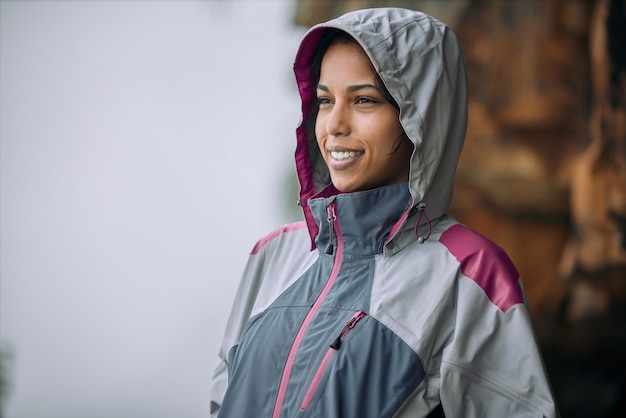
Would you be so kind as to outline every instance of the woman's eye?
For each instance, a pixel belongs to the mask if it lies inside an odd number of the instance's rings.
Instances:
[[[318,96],[317,101],[319,105],[327,104],[331,103],[330,99],[326,97],[319,97]]]
[[[358,97],[356,101],[357,104],[362,104],[377,103],[377,100],[367,97]]]

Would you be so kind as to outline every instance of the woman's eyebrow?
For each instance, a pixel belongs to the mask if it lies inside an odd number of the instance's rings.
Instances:
[[[378,91],[379,91],[379,88],[377,86],[369,84],[361,84],[357,85],[351,86],[347,88],[347,91],[352,92],[358,91],[363,89],[372,88]]]
[[[346,90],[349,92],[353,92],[358,91],[363,89],[372,88],[378,90],[376,91],[380,91],[379,87],[375,85],[369,84],[358,84],[360,85],[349,86]],[[326,86],[322,84],[318,84],[317,87],[318,90],[329,92],[329,88]]]

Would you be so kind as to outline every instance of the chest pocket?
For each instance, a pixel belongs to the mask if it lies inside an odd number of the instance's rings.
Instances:
[[[423,379],[425,375],[421,360],[410,347],[396,335],[377,321],[359,311],[346,322],[328,348],[305,392],[299,411],[302,417],[348,417],[375,418],[392,417],[400,408]]]

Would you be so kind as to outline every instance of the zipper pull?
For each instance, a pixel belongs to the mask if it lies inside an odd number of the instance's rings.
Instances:
[[[359,320],[366,316],[365,312],[358,311],[352,318],[345,322],[345,324],[338,336],[336,337],[330,345],[330,347],[337,351],[340,348],[342,340],[349,330],[353,328]]]
[[[325,253],[330,255],[334,253],[334,223],[336,219],[335,207],[335,203],[331,202],[327,209],[328,216],[327,216],[329,231],[329,242],[326,248]]]

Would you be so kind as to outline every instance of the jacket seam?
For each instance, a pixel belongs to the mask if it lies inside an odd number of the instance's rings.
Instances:
[[[521,401],[525,408],[537,413],[542,414],[541,410],[533,406],[532,400],[525,397],[515,391],[509,389],[496,381],[496,380],[488,378],[477,373],[471,369],[449,361],[443,360],[441,361],[442,366],[447,366],[450,370],[455,371],[459,374],[467,377],[467,378],[483,387],[487,388],[504,396],[513,401]]]

